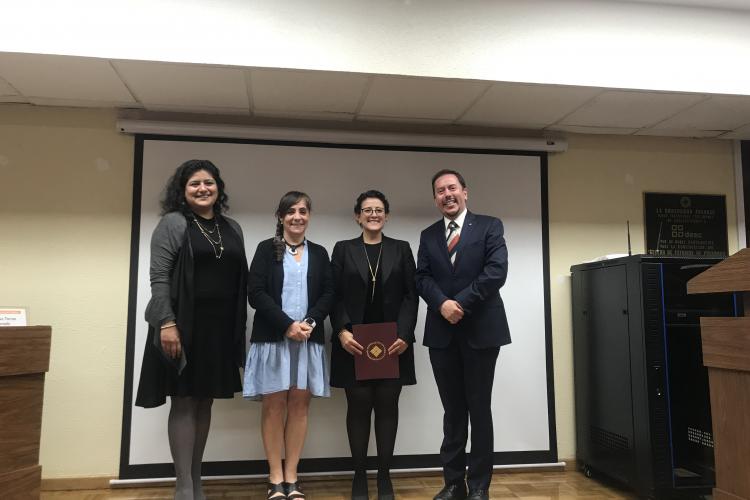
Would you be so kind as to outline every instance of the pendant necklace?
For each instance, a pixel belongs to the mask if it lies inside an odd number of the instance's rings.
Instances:
[[[369,256],[363,239],[363,248],[367,261],[372,283],[372,290],[371,303],[374,302],[375,288],[376,282],[376,278],[378,271],[381,258],[382,250],[382,241],[381,241],[378,255],[374,272],[370,261]]]
[[[198,220],[196,216],[193,216],[193,219],[200,231],[210,244],[213,250],[216,260],[221,259],[224,249],[223,245],[223,241],[220,230],[218,220],[216,217],[214,220],[214,229],[210,231],[203,227],[203,226]],[[211,236],[215,231],[218,236],[218,240],[213,240]]]
[[[287,248],[288,253],[291,255],[297,255],[298,253],[298,248],[303,246],[305,243],[306,239],[303,239],[302,243],[296,244],[291,244],[284,239],[283,240]]]

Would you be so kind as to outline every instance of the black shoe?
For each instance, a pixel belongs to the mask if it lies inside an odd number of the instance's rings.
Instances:
[[[464,500],[467,495],[466,487],[464,483],[455,484],[447,485],[432,499],[434,500]]]
[[[284,487],[284,483],[278,483],[276,484],[269,482],[267,486],[267,500],[287,500],[286,492]]]
[[[305,500],[305,495],[303,492],[301,487],[297,481],[293,482],[286,482],[282,483],[288,500],[296,500],[294,499]]]
[[[377,482],[378,494],[377,496],[378,500],[394,500],[394,493],[392,483],[389,475],[383,474],[378,473]]]
[[[352,483],[352,489],[351,500],[369,500],[369,495],[367,477],[367,473],[355,473]]]
[[[466,500],[489,500],[489,495],[488,490],[478,489],[476,490],[470,490]]]

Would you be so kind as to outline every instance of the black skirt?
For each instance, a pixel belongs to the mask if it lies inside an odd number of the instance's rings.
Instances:
[[[236,300],[198,300],[195,305],[192,345],[185,349],[187,364],[179,376],[173,365],[166,360],[153,344],[154,328],[149,328],[149,337],[146,343],[140,381],[135,405],[148,408],[160,406],[165,403],[167,396],[206,398],[234,398],[234,393],[242,391],[239,369],[236,363],[232,335],[234,324]]]

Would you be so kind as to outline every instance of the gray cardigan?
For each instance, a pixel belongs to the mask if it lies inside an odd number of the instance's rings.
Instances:
[[[150,249],[150,271],[151,297],[145,310],[145,318],[148,323],[158,329],[162,325],[176,318],[171,306],[170,293],[170,279],[187,227],[187,220],[184,215],[178,212],[171,212],[164,215],[160,220],[152,235]],[[239,236],[244,245],[243,233],[238,223],[232,219],[222,216]]]

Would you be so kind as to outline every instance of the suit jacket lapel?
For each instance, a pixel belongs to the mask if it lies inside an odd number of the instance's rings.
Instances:
[[[467,211],[464,221],[463,227],[461,229],[459,241],[456,250],[456,258],[453,267],[457,267],[462,255],[462,248],[475,236],[474,229],[475,215]]]
[[[383,235],[382,240],[382,254],[381,258],[382,276],[382,284],[386,283],[390,274],[394,264],[396,251],[395,246],[395,241]]]
[[[433,235],[433,241],[437,250],[437,254],[441,259],[445,261],[450,268],[451,266],[450,259],[448,254],[446,238],[445,231],[445,226],[444,221],[442,218],[432,227],[434,228]]]
[[[349,258],[352,259],[365,285],[366,285],[370,279],[369,269],[367,263],[365,249],[363,240],[361,237],[350,241],[349,250]]]

